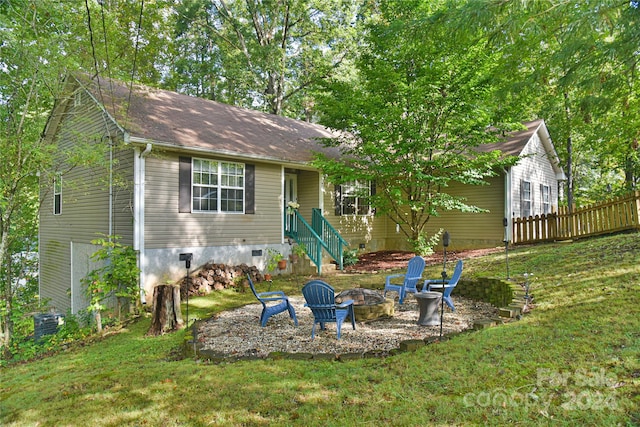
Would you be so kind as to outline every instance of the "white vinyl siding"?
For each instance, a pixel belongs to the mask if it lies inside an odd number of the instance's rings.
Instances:
[[[517,165],[512,167],[512,201],[511,214],[512,218],[534,216],[553,212],[558,202],[558,183],[555,172],[549,160],[549,155],[545,152],[543,144],[538,135],[534,134],[522,153],[521,158]],[[523,195],[522,182],[530,182],[530,193],[528,199]],[[543,193],[548,191],[548,195]]]

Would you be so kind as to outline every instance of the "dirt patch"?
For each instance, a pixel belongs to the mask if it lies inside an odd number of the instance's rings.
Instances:
[[[357,263],[351,266],[345,268],[345,272],[364,272],[369,273],[379,271],[387,271],[406,267],[408,260],[415,256],[415,252],[405,251],[377,251],[360,255]],[[447,251],[447,261],[456,261],[460,259],[467,259],[482,256],[502,251],[502,248],[489,248],[485,249],[481,249],[458,251]],[[441,252],[425,257],[426,265],[435,265],[443,262],[443,253]]]

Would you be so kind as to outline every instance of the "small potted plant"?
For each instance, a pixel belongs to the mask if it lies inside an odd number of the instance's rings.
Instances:
[[[289,201],[287,204],[287,212],[288,214],[292,214],[299,209],[300,205],[295,201]]]
[[[298,259],[306,254],[306,247],[303,243],[299,243],[297,244],[292,246],[290,258],[291,262],[295,263],[299,260]]]
[[[286,261],[282,253],[270,247],[267,251],[267,260],[266,269],[268,273],[265,275],[265,280],[271,280],[271,275],[269,273],[275,271],[277,267],[278,269],[283,270],[286,268]]]

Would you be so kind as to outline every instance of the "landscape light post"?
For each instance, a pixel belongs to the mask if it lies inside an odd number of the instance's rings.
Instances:
[[[443,324],[444,302],[444,297],[446,282],[447,275],[446,268],[446,252],[450,242],[450,234],[446,231],[444,232],[442,241],[443,245],[443,260],[442,283],[442,291],[441,302],[440,325],[440,339],[442,338],[443,330]]]
[[[506,280],[510,280],[509,264],[508,255],[508,246],[509,242],[508,229],[508,220],[505,216],[503,219],[503,225],[505,229],[504,238],[505,248],[506,270]]]
[[[193,255],[192,253],[183,253],[179,255],[179,261],[185,261],[186,271],[185,286],[186,284],[186,326],[188,329],[189,321],[189,284],[190,286],[189,273],[190,267]]]

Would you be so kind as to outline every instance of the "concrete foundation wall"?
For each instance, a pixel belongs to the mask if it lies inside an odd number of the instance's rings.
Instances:
[[[179,257],[181,253],[192,253],[193,257],[191,262],[190,273],[195,271],[205,264],[212,262],[230,265],[246,264],[250,266],[256,266],[260,271],[265,272],[267,257],[267,248],[271,247],[278,250],[288,259],[291,248],[287,243],[280,245],[242,245],[207,247],[191,247],[164,249],[147,249],[141,263],[143,271],[143,285],[147,298],[147,302],[151,302],[154,287],[160,284],[176,281],[184,277],[187,271],[185,261],[180,261]],[[287,263],[287,269],[281,273],[286,274],[291,272],[291,263]]]

